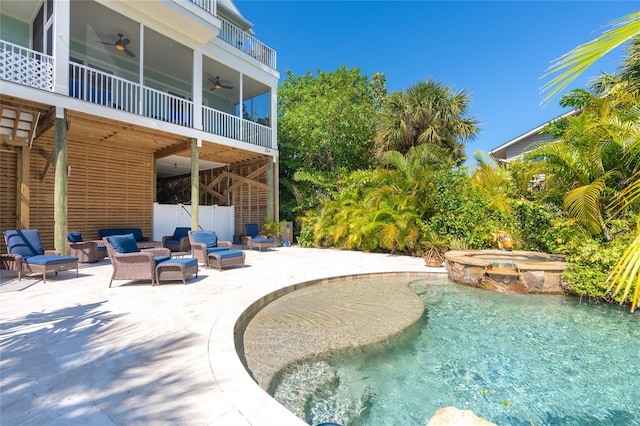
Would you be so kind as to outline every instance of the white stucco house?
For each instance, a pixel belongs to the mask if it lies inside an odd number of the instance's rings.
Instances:
[[[244,223],[278,219],[277,84],[276,51],[258,39],[252,25],[231,0],[1,0],[0,5],[0,165],[0,229],[40,229],[44,245],[50,248],[67,229],[80,231],[89,239],[96,239],[99,227],[140,226],[146,235],[153,235],[157,203],[174,204],[179,212],[185,204],[193,211],[202,206],[217,206],[233,208],[233,234],[242,234]]]
[[[518,136],[495,148],[489,151],[489,155],[495,160],[499,162],[506,162],[519,157],[523,154],[531,150],[535,145],[546,142],[552,141],[551,136],[543,133],[544,128],[550,123],[560,119],[568,117],[576,114],[577,110],[572,110],[553,119],[523,134]]]

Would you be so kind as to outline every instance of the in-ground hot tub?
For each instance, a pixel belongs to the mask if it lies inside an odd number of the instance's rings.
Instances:
[[[445,265],[450,279],[461,284],[493,290],[523,293],[554,294],[564,294],[564,287],[560,275],[566,268],[565,256],[561,255],[524,251],[482,250],[465,250],[463,251],[450,251],[445,254]]]

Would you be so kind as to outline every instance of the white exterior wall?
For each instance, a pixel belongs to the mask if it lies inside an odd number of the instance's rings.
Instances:
[[[553,140],[551,136],[546,134],[535,134],[518,142],[507,148],[506,160],[510,160],[515,158],[526,152],[531,151],[534,147],[534,145],[543,142],[549,142]]]
[[[168,235],[172,235],[176,227],[191,227],[191,219],[192,205],[173,205],[154,203],[154,210],[153,241],[161,241],[162,237]],[[220,240],[233,241],[235,225],[235,210],[234,206],[215,206],[200,206],[198,211],[200,226],[203,230],[210,230],[215,231]]]

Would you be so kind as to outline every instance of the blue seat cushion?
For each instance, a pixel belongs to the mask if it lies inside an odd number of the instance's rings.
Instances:
[[[233,250],[228,250],[224,251],[215,253],[217,255],[222,259],[232,258],[237,257],[239,257],[243,255],[243,251]]]
[[[217,247],[217,243],[218,239],[216,233],[213,231],[192,231],[192,238],[195,243],[203,243],[209,248]]]
[[[74,243],[78,243],[83,242],[82,236],[80,232],[76,231],[70,231],[72,232],[68,232],[68,241]]]
[[[155,256],[154,258],[156,267],[159,263],[162,263],[171,259],[171,257],[169,256]]]
[[[165,244],[178,245],[181,243],[179,239],[178,240],[174,239],[167,239],[166,241],[165,239]]]
[[[97,250],[100,252],[106,252],[107,249],[106,246],[97,246]]]
[[[227,247],[214,247],[210,248],[207,248],[207,254],[215,253],[231,250]]]
[[[19,254],[25,257],[40,255],[44,255],[44,251],[41,244],[39,232],[38,230],[7,230],[5,233],[5,238],[9,254]]]
[[[188,231],[192,230],[191,229],[190,227],[176,227],[173,234],[173,240],[180,240],[180,239],[188,236]]]
[[[64,263],[73,262],[78,262],[78,257],[69,256],[51,255],[34,255],[22,260],[27,264],[40,265],[47,265]]]
[[[137,245],[133,234],[126,234],[124,235],[113,235],[108,237],[109,242],[118,253],[131,253],[140,251]]]
[[[197,259],[193,258],[173,258],[165,261],[163,264],[181,264],[185,267],[183,268],[188,268],[194,266],[196,266],[198,263]]]
[[[257,243],[275,243],[275,239],[274,238],[256,237],[254,238],[252,238],[251,241]]]

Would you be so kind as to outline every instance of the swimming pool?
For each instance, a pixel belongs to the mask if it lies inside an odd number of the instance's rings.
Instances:
[[[611,424],[640,425],[637,394],[640,384],[638,365],[640,361],[640,316],[625,309],[605,304],[585,302],[573,297],[496,293],[454,284],[442,279],[414,280],[410,285],[424,301],[426,309],[421,320],[401,335],[382,343],[307,360],[287,367],[272,382],[269,392],[285,405],[303,399],[305,420],[311,424],[326,422],[356,425],[423,425],[439,408],[450,406],[471,410],[479,416],[498,424],[521,425],[580,425]],[[301,408],[289,407],[293,412]]]

